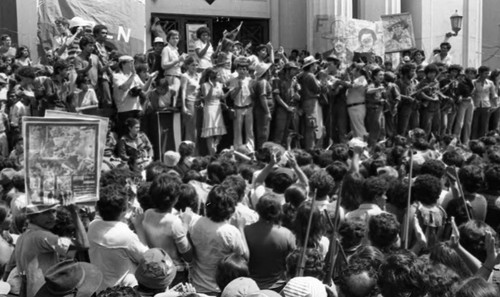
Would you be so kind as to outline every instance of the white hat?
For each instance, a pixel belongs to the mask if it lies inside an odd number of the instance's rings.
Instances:
[[[0,281],[0,295],[5,295],[9,294],[9,293],[11,289],[11,287],[9,283],[2,281]]]
[[[128,55],[123,55],[119,57],[118,60],[120,62],[125,62],[134,61],[134,58]]]
[[[94,26],[94,22],[86,20],[85,20],[82,18],[77,16],[77,17],[72,18],[69,22],[69,28],[80,27],[90,26],[92,27]]]
[[[164,153],[164,163],[169,167],[175,167],[178,163],[180,160],[180,154],[174,151],[168,151]]]
[[[153,44],[158,43],[163,43],[164,45],[164,41],[162,37],[155,37]]]
[[[302,68],[304,68],[310,65],[315,63],[319,63],[318,59],[317,61],[313,56],[309,56],[305,58],[304,57],[304,62],[302,66]]]
[[[255,69],[255,77],[258,78],[259,78],[267,72],[271,66],[271,63],[258,63]]]

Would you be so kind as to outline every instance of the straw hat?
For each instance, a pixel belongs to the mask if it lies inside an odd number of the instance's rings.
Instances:
[[[313,56],[309,56],[304,59],[304,62],[302,66],[303,69],[310,65],[317,63],[319,63],[318,59],[317,61]]]
[[[270,63],[260,63],[256,66],[255,71],[255,76],[256,78],[260,78],[262,76],[270,69],[271,65]]]

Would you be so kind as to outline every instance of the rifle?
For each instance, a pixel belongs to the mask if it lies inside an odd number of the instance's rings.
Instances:
[[[407,249],[409,248],[409,232],[410,218],[411,198],[412,181],[413,161],[413,150],[411,147],[409,151],[410,155],[410,159],[409,176],[409,183],[408,194],[407,205],[405,221],[404,236],[404,248]]]
[[[472,218],[468,208],[468,204],[463,191],[460,180],[458,175],[458,171],[456,167],[453,167],[454,171],[454,174],[456,179],[458,191],[461,198],[464,204],[466,213],[469,222]]]
[[[303,249],[299,258],[298,265],[297,275],[295,276],[299,277],[303,276],[305,268],[306,257],[306,253],[307,249],[311,226],[314,212],[316,206],[315,205],[316,198],[317,194],[317,190],[315,190],[313,198],[311,204],[311,209],[306,230],[306,236],[305,236]]]
[[[323,282],[325,285],[332,286],[332,281],[333,273],[335,268],[335,264],[337,263],[338,252],[339,252],[338,248],[342,249],[337,237],[338,229],[340,222],[339,214],[340,210],[341,199],[342,187],[342,183],[339,188],[339,192],[336,206],[335,211],[334,222],[332,223],[327,210],[324,210],[326,216],[329,223],[332,228],[332,234],[331,234],[329,250],[328,255],[328,259],[325,259],[326,266],[326,273]]]

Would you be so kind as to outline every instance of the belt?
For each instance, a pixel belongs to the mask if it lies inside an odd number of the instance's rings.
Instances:
[[[240,106],[234,105],[233,109],[234,108],[236,110],[246,109],[249,108],[253,107],[253,104],[248,104],[250,105]]]
[[[360,105],[364,105],[366,103],[364,102],[359,102],[357,103],[348,104],[347,107],[347,108],[356,106]]]
[[[166,74],[165,77],[172,77],[179,78],[180,80],[181,76],[182,75],[174,75]]]

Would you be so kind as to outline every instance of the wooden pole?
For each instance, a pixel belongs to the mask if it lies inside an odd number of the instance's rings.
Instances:
[[[413,161],[413,150],[411,147],[409,150],[410,156],[409,177],[408,197],[407,201],[407,205],[405,221],[404,238],[404,248],[407,249],[409,248],[409,233],[410,217],[411,199],[412,181]]]
[[[315,190],[314,195],[312,199],[311,206],[310,214],[309,215],[308,224],[306,229],[306,233],[304,241],[303,249],[299,258],[297,274],[298,277],[303,276],[304,270],[305,270],[306,254],[310,232],[310,229],[312,224],[312,220],[315,209],[315,204],[317,192],[317,190]]]

